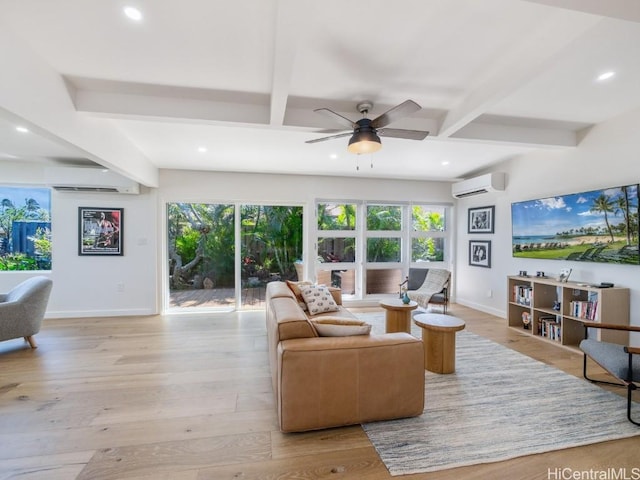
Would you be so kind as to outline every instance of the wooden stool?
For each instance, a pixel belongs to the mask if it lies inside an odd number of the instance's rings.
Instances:
[[[411,333],[411,311],[416,309],[418,305],[414,300],[405,305],[400,298],[394,298],[380,301],[380,306],[386,310],[386,333],[401,332]]]
[[[455,332],[459,331],[465,328],[465,322],[461,319],[450,315],[426,313],[415,315],[414,320],[415,324],[422,328],[422,335],[424,350],[424,363],[425,369],[435,373],[445,374],[455,372]]]

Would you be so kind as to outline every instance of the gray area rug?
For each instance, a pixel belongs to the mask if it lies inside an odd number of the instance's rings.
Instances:
[[[425,410],[421,417],[364,424],[363,428],[392,476],[436,471],[463,466],[500,461],[522,456],[640,435],[640,429],[626,420],[626,399],[470,332],[462,331],[457,334],[456,374],[440,375],[426,371]],[[380,314],[360,314],[360,318],[372,324],[374,333],[384,332],[384,317]],[[419,329],[411,332],[420,337]]]

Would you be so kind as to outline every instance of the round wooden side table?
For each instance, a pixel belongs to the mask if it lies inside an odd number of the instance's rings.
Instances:
[[[380,301],[380,306],[386,310],[386,330],[385,328],[386,333],[401,332],[411,333],[411,311],[415,310],[418,305],[414,300],[405,305],[400,298],[393,298]]]
[[[450,315],[440,314],[427,313],[415,315],[413,320],[417,326],[421,327],[424,350],[424,363],[425,369],[435,373],[446,374],[455,372],[455,332],[465,329],[465,322],[461,319]]]

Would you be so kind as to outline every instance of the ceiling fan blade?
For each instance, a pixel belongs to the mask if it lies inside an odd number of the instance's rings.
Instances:
[[[354,129],[357,127],[356,123],[349,119],[329,109],[325,108],[315,109],[314,112],[319,113],[326,116],[350,129]]]
[[[406,100],[406,101],[396,106],[371,121],[372,128],[381,128],[401,118],[421,110],[422,106],[411,100]]]
[[[428,131],[408,130],[404,129],[385,128],[377,130],[378,136],[407,139],[418,140],[422,140],[427,137],[429,133]]]
[[[353,135],[353,132],[347,132],[339,134],[320,138],[305,141],[305,143],[310,143],[308,144],[321,142],[333,139],[340,138]]]

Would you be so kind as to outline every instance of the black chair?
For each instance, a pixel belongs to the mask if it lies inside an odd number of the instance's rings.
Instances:
[[[633,391],[637,389],[640,382],[640,347],[633,347],[601,341],[589,337],[589,328],[633,332],[640,332],[640,327],[592,322],[583,322],[585,329],[585,337],[581,342],[579,346],[584,353],[583,364],[583,377],[592,382],[627,387],[627,419],[634,424],[640,426],[640,422],[632,419],[631,411]],[[589,357],[596,363],[619,381],[611,382],[590,378],[587,374],[587,357]]]

